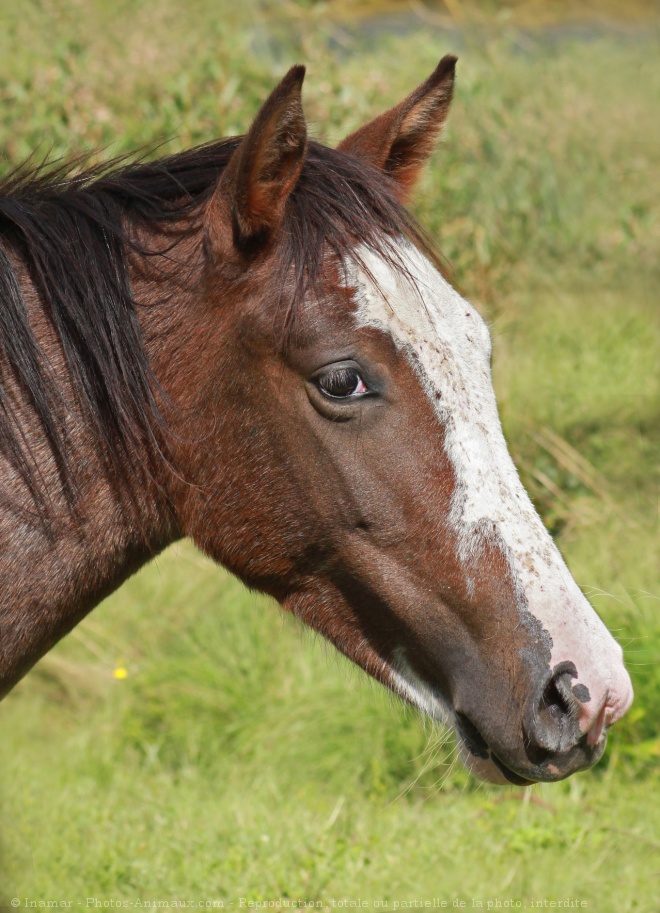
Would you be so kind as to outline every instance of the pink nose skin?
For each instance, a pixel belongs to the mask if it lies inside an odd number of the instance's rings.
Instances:
[[[588,712],[587,705],[583,705],[583,711],[587,711],[580,719],[580,728],[587,733],[587,742],[590,747],[595,747],[607,729],[623,717],[631,705],[633,698],[633,688],[626,671],[617,683],[618,688],[616,693],[611,690],[607,692],[597,713]]]
[[[606,720],[608,712],[608,704],[604,702],[593,724],[587,733],[587,742],[590,747],[595,747],[598,743],[606,726]]]

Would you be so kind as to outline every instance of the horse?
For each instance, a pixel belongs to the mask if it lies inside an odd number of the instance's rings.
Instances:
[[[443,129],[453,96],[456,57],[444,56],[432,74],[400,103],[359,128],[333,149],[309,139],[302,104],[303,66],[294,66],[266,99],[247,133],[152,160],[146,155],[97,164],[29,163],[11,172],[0,184],[0,694],[5,695],[36,661],[123,581],[172,542],[185,536],[251,588],[267,593],[373,677],[432,719],[453,726],[465,765],[479,778],[503,785],[555,781],[595,764],[604,752],[608,728],[624,715],[633,696],[621,649],[579,589],[519,480],[501,430],[491,378],[491,340],[486,322],[456,290],[434,244],[406,207],[412,189]]]

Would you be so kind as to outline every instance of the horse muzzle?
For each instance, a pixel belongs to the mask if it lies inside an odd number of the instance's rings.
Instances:
[[[535,782],[555,782],[592,766],[600,760],[606,747],[608,729],[624,715],[632,701],[632,687],[625,669],[617,682],[617,691],[606,690],[601,700],[593,705],[581,702],[571,684],[574,672],[569,662],[557,666],[542,690],[540,699],[532,703],[522,724],[520,737],[513,746],[509,738],[502,742],[491,736],[489,741],[466,714],[456,713],[455,727],[463,760],[470,771],[480,779],[499,784],[530,785]]]

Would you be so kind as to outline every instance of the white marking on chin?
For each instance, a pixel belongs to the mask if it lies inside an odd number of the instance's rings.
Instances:
[[[491,526],[505,544],[514,578],[529,611],[552,637],[551,665],[570,660],[577,666],[579,682],[587,685],[592,699],[583,706],[582,730],[589,729],[607,697],[621,709],[616,718],[624,714],[632,698],[632,687],[622,662],[622,651],[578,587],[524,489],[507,448],[501,428],[490,372],[490,338],[485,322],[413,245],[401,238],[397,249],[404,271],[395,269],[378,254],[363,244],[357,250],[359,266],[352,266],[347,279],[356,292],[358,325],[376,327],[389,333],[399,348],[407,354],[443,426],[447,451],[457,480],[450,517],[458,538],[459,553],[470,588],[470,563],[483,540],[484,523]],[[413,704],[428,701],[417,680]],[[409,668],[402,686],[411,688]]]
[[[451,726],[454,715],[448,701],[419,676],[411,667],[405,655],[405,650],[400,646],[393,651],[392,659],[388,665],[389,674],[392,687],[396,691],[411,704],[419,709],[423,714],[437,722]]]

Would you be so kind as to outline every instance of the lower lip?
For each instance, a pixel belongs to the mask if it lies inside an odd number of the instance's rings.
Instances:
[[[509,783],[513,785],[525,787],[534,785],[537,781],[527,779],[520,776],[512,771],[498,759],[491,750],[491,760]]]
[[[492,749],[488,748],[488,755],[479,757],[473,754],[468,747],[468,743],[457,733],[460,753],[466,766],[473,774],[478,779],[498,785],[509,785],[523,787],[534,785],[537,781],[522,777],[513,771],[497,758]]]

